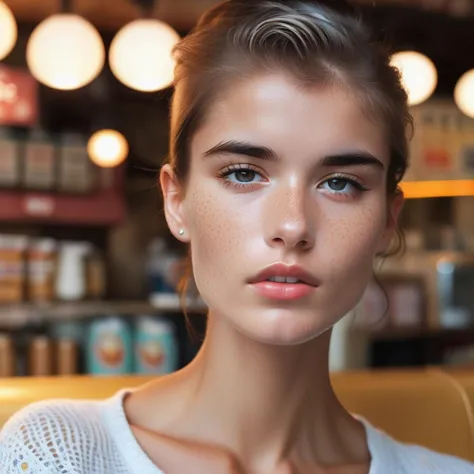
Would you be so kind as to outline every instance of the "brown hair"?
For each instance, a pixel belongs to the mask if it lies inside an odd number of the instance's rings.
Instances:
[[[259,71],[283,71],[304,85],[319,83],[342,86],[360,100],[367,114],[386,124],[391,156],[387,179],[387,191],[390,196],[395,193],[408,165],[407,127],[411,125],[406,93],[401,85],[398,71],[389,65],[389,55],[373,37],[350,5],[342,0],[227,0],[209,10],[201,19],[193,32],[179,43],[174,52],[176,60],[175,87],[171,113],[170,161],[178,178],[185,181],[188,174],[190,161],[189,144],[213,103],[218,100],[231,84]]]

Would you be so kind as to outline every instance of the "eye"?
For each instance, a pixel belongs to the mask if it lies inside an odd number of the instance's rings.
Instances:
[[[243,183],[250,183],[256,178],[257,174],[254,170],[246,169],[241,169],[233,172],[226,176],[229,178],[233,177],[236,182]]]
[[[261,173],[248,165],[232,165],[223,170],[219,175],[219,176],[227,185],[242,186],[263,182],[266,180]]]
[[[368,190],[368,188],[366,187],[355,178],[346,176],[333,176],[320,184],[319,188],[325,190],[331,194],[338,195],[350,196]]]
[[[351,185],[351,184],[348,180],[344,179],[336,178],[334,178],[327,181],[327,184],[330,189],[337,192],[341,192],[345,190],[347,187]]]

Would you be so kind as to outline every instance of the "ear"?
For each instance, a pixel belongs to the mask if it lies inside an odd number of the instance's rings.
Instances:
[[[377,255],[383,254],[388,250],[393,238],[397,228],[400,214],[403,208],[405,198],[403,192],[398,189],[395,193],[394,197],[391,198],[388,204],[387,216],[387,220],[385,229],[381,238],[379,247],[377,250]]]
[[[185,219],[183,198],[184,194],[182,185],[177,178],[172,168],[168,163],[162,167],[160,174],[160,183],[163,193],[165,217],[169,228],[171,232],[176,238],[182,242],[188,242],[189,240]]]

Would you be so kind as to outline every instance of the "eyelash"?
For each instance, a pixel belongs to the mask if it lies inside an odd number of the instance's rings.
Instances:
[[[250,164],[239,164],[235,165],[231,165],[221,170],[218,176],[226,187],[230,186],[237,189],[245,188],[258,183],[258,182],[241,183],[233,182],[228,179],[229,176],[239,171],[252,171],[263,178],[263,173],[256,167]],[[353,176],[342,173],[336,173],[333,175],[326,178],[323,182],[318,185],[318,187],[332,180],[339,180],[344,181],[351,185],[359,192],[364,192],[370,189]],[[330,190],[329,192],[334,195],[350,196],[350,193],[342,191],[338,192],[339,191]]]

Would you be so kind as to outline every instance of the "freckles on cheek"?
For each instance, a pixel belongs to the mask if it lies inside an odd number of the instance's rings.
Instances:
[[[216,245],[218,237],[222,232],[222,216],[219,216],[218,210],[213,198],[209,193],[204,193],[195,191],[188,194],[186,201],[186,221],[189,228],[191,239],[191,245],[193,250],[205,255],[210,254]]]
[[[232,249],[236,249],[236,245],[240,239],[239,226],[239,216],[225,205],[225,200],[221,196],[215,195],[207,190],[196,190],[187,196],[186,217],[190,232],[192,250],[194,255],[201,260],[205,259],[209,261],[216,259],[218,255],[227,254],[227,260]]]
[[[335,272],[339,269],[345,268],[348,276],[354,271],[359,270],[366,266],[372,268],[373,259],[377,251],[378,243],[385,227],[380,223],[384,222],[385,214],[378,209],[372,208],[368,208],[346,216],[336,215],[326,217],[327,228],[329,232],[325,233],[324,245],[328,250],[328,257],[330,254],[331,266]]]

